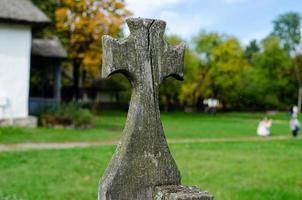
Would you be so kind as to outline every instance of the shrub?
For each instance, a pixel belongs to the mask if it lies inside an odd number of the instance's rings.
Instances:
[[[94,126],[94,117],[91,112],[87,109],[82,108],[80,105],[74,103],[71,103],[67,104],[62,104],[58,106],[51,108],[47,109],[45,112],[40,115],[39,120],[40,124],[45,127],[56,127],[85,128],[89,128]]]

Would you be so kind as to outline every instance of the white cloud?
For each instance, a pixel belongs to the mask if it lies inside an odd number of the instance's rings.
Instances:
[[[175,12],[167,10],[165,10],[160,13],[160,17],[159,18],[167,19],[171,19],[179,16],[179,14]]]
[[[181,2],[185,0],[128,0],[127,2],[126,0],[126,4],[128,8],[128,9],[134,12],[134,16],[139,17],[152,17],[152,16],[156,10],[160,9],[169,5],[173,5],[181,3]]]
[[[192,2],[195,5],[199,5],[199,3],[195,4],[197,1],[193,0],[188,1],[184,0],[127,0],[126,3],[129,10],[133,12],[133,17],[141,17],[146,18],[161,19],[167,22],[167,28],[166,32],[169,34],[175,34],[180,36],[185,39],[189,39],[193,35],[197,34],[200,29],[206,28],[210,25],[214,18],[211,18],[202,12],[189,12],[185,10],[182,12],[179,11],[182,6]],[[129,35],[129,30],[125,26],[125,35]]]
[[[199,30],[204,29],[208,31],[216,31],[218,32],[236,36],[246,45],[253,39],[260,40],[267,36],[272,29],[271,22],[277,11],[280,12],[285,12],[296,8],[301,11],[301,6],[295,6],[294,3],[291,4],[283,2],[283,4],[277,2],[273,0],[266,0],[262,2],[261,7],[249,0],[125,0],[128,9],[133,12],[133,17],[151,18],[156,19],[161,19],[167,22],[167,33],[178,35],[185,39],[189,39],[194,35],[198,34]],[[126,33],[129,33],[128,28],[125,26]]]
[[[162,19],[167,22],[167,33],[170,34],[175,34],[180,36],[184,38],[184,39],[188,39],[193,35],[197,34],[198,33],[200,29],[209,27],[211,25],[211,21],[209,20],[204,20],[208,18],[204,17],[199,13],[200,14],[190,15],[189,17],[184,14],[177,13],[175,12],[163,10],[159,15],[159,18]]]

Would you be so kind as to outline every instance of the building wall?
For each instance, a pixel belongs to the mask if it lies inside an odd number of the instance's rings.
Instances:
[[[20,25],[0,24],[0,119],[13,117],[14,118],[24,117],[28,116],[29,81],[30,73],[30,65],[31,43],[32,36],[31,35],[31,26]],[[7,107],[4,110],[3,107]]]

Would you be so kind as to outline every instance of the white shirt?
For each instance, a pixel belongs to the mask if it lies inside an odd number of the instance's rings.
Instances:
[[[300,127],[300,121],[299,123],[298,119],[294,118],[295,119],[291,119],[290,122],[290,126],[291,130],[297,130],[295,129]]]

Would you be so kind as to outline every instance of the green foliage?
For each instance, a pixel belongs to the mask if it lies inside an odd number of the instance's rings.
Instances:
[[[171,77],[164,79],[160,89],[160,101],[162,105],[164,105],[165,110],[170,110],[168,109],[178,106],[179,108],[181,104],[187,104],[191,105],[194,101],[194,98],[192,94],[192,82],[197,78],[196,76],[200,67],[201,62],[196,53],[189,46],[187,43],[186,46],[184,61],[184,74],[185,78],[183,82],[178,81]],[[166,37],[167,42],[172,45],[176,45],[181,43],[185,43],[180,37],[173,35]]]
[[[184,62],[185,67],[184,74],[185,76],[184,81],[181,85],[181,92],[179,96],[179,99],[182,104],[191,106],[196,104],[197,103],[196,90],[198,82],[202,78],[203,74],[202,62],[198,56],[198,55],[194,50],[187,48],[189,49],[186,49]]]
[[[180,86],[181,90],[177,89],[179,84],[167,81],[170,87],[165,87],[160,92],[167,94],[162,102],[166,103],[173,102],[178,99],[181,104],[191,106],[200,107],[203,99],[211,97],[219,99],[224,109],[246,110],[273,109],[287,109],[296,102],[298,86],[297,82],[301,81],[301,69],[302,65],[298,55],[294,58],[289,58],[289,52],[301,41],[300,24],[300,14],[290,12],[280,16],[273,22],[274,26],[273,33],[260,42],[253,40],[244,50],[236,38],[213,32],[201,31],[197,36],[193,38],[191,45],[188,45],[185,61],[185,82]],[[178,39],[174,37],[174,41],[182,41]],[[173,44],[173,36],[171,40]]]
[[[254,54],[259,52],[260,51],[260,47],[257,42],[256,40],[252,40],[249,44],[245,49],[245,57],[250,64],[252,64],[252,61]]]
[[[293,66],[290,58],[286,52],[281,46],[279,38],[275,37],[269,37],[262,42],[263,50],[261,53],[256,53],[253,58],[254,68],[252,69],[255,71],[251,74],[250,79],[257,86],[253,86],[254,92],[253,89],[249,95],[257,95],[263,98],[258,98],[259,101],[253,103],[262,105],[261,104],[267,108],[273,109],[274,108],[285,109],[287,106],[292,104],[289,98],[294,91],[290,86],[290,72]]]
[[[40,117],[40,121],[42,126],[47,127],[68,127],[85,128],[92,127],[94,124],[94,118],[92,114],[88,109],[84,109],[79,106],[78,104],[70,103],[68,104],[62,104],[56,107],[52,108],[50,108],[43,113]]]
[[[37,0],[31,0],[34,4],[46,14],[51,20],[55,21],[55,12],[56,10],[59,5],[60,0],[49,0],[45,1]]]
[[[195,80],[193,92],[195,97],[195,103],[198,99],[202,99],[211,97],[218,98],[223,104],[225,108],[231,108],[239,102],[238,95],[243,87],[241,83],[245,72],[249,67],[249,65],[244,57],[244,52],[239,42],[236,38],[220,35],[217,33],[211,33],[201,32],[199,36],[195,37],[194,41],[196,41],[196,50],[199,54],[199,56],[202,60],[202,66],[199,71],[199,78]]]
[[[301,86],[302,84],[302,56],[301,54],[299,55],[295,55],[297,56],[293,58],[294,71],[293,69],[291,72],[291,76],[294,81],[295,79],[294,84],[299,85]]]
[[[122,89],[119,93],[118,100],[119,102],[125,104],[125,103],[129,103],[129,101],[131,97],[132,87],[130,81],[122,74],[121,74],[118,73],[113,76],[110,76],[107,82],[114,82],[118,84]]]
[[[55,26],[56,17],[55,16],[55,12],[57,8],[59,5],[59,1],[57,0],[35,0],[30,0],[40,9],[49,17],[52,22],[51,24],[46,27],[45,28],[34,31],[34,37],[50,37],[56,35],[57,33]]]
[[[293,99],[295,99],[296,79],[292,60],[286,51],[283,47],[279,37],[273,36],[268,37],[259,43],[255,40],[250,43],[244,50],[236,38],[216,33],[208,33],[203,31],[193,39],[195,50],[188,45],[185,58],[185,79],[184,83],[180,83],[171,79],[165,80],[161,90],[161,102],[168,107],[176,103],[189,106],[201,106],[202,99],[213,97],[219,99],[224,109],[284,109],[293,104]],[[171,35],[167,40],[172,44],[181,43],[181,39]]]
[[[290,53],[301,40],[301,17],[299,13],[290,12],[277,16],[273,23],[273,32],[262,41],[252,40],[244,49],[237,39],[224,34],[213,32],[202,31],[189,43],[174,35],[166,37],[167,42],[175,45],[182,42],[186,42],[184,82],[177,81],[172,78],[165,79],[160,89],[160,103],[165,110],[189,106],[202,108],[203,99],[211,97],[219,99],[225,109],[241,110],[260,109],[285,109],[296,103],[298,87],[301,83],[302,60],[299,55],[293,58],[289,57]],[[49,16],[57,26],[51,26],[34,34],[38,36],[47,36],[55,34],[58,30],[60,37],[67,48],[74,67],[74,79],[74,86],[78,85],[79,76],[82,72],[88,75],[82,80],[87,87],[92,83],[99,73],[101,62],[102,49],[100,47],[101,35],[110,34],[119,38],[124,18],[130,14],[126,9],[124,1],[119,0],[101,1],[91,0],[87,1],[81,0],[76,2],[69,0],[60,1],[54,0],[43,1],[39,0],[31,0]],[[122,76],[115,76],[111,79],[121,85],[126,89],[120,93],[120,102],[128,102],[131,95],[131,86],[126,78]],[[105,7],[104,12],[110,10],[109,15],[95,12],[94,6]],[[64,67],[65,73],[70,75],[71,67]],[[67,13],[72,13],[73,18],[69,19]],[[85,9],[90,15],[82,15]]]
[[[194,43],[195,45],[196,43],[196,49],[199,54],[202,54],[208,59],[211,53],[212,49],[216,47],[221,44],[225,36],[223,35],[221,35],[215,32],[211,33],[207,33],[205,30],[201,31],[199,35],[193,39]]]
[[[288,12],[279,16],[278,17],[277,19],[273,21],[274,27],[274,29],[272,33],[273,36],[277,36],[281,39],[284,49],[288,52],[293,49],[295,45],[299,44],[301,40],[301,27],[300,23],[301,17],[299,13],[292,12]]]

